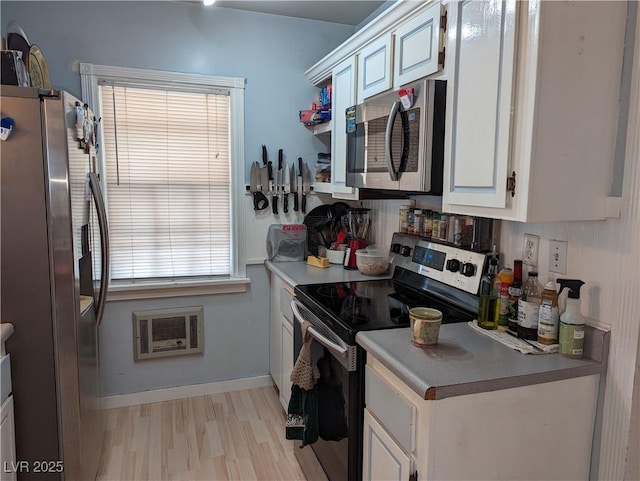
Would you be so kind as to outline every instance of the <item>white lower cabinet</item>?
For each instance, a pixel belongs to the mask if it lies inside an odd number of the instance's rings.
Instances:
[[[438,400],[425,400],[368,352],[365,376],[365,404],[363,438],[363,480],[434,481],[444,479],[504,479],[512,480],[555,479],[588,480],[599,386],[599,374],[507,389],[456,396]]]
[[[269,272],[270,279],[269,340],[269,371],[278,390],[281,403],[286,412],[288,405],[291,389],[289,378],[293,367],[293,318],[290,303],[293,298],[293,287],[272,272]]]
[[[373,481],[408,481],[411,472],[412,460],[400,447],[366,408],[364,413],[363,460],[363,479]]]
[[[290,380],[290,375],[293,369],[294,361],[294,348],[293,344],[294,340],[293,333],[293,324],[283,317],[281,327],[281,341],[282,346],[281,353],[282,378],[279,396],[281,403],[286,410],[288,406],[291,394],[291,388],[292,384]]]

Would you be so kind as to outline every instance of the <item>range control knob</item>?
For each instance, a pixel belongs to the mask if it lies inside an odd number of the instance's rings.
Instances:
[[[461,268],[461,272],[464,276],[471,277],[475,275],[476,271],[476,267],[474,264],[470,263],[464,263]]]
[[[460,261],[457,259],[451,259],[446,262],[446,269],[454,273],[459,271],[460,269]]]
[[[402,256],[407,257],[411,254],[412,249],[408,246],[402,246],[401,251]]]
[[[399,254],[401,250],[401,245],[397,243],[395,243],[391,245],[390,250],[394,253]]]

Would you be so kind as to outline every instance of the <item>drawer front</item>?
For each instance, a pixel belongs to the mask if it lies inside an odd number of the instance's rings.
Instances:
[[[293,300],[294,296],[292,292],[285,288],[280,289],[280,308],[283,315],[292,325],[294,316],[291,307],[291,301]]]
[[[400,446],[404,448],[407,453],[413,453],[415,449],[416,407],[400,393],[386,382],[368,365],[365,368],[365,400],[367,409],[379,420],[389,434],[393,436]]]
[[[10,357],[8,353],[0,358],[0,405],[5,402],[8,397],[12,391],[11,377],[10,364]]]

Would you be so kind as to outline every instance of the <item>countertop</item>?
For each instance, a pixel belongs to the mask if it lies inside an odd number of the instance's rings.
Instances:
[[[267,269],[282,278],[285,282],[291,286],[306,284],[328,283],[386,279],[392,277],[392,272],[388,272],[388,274],[379,276],[366,276],[362,274],[357,270],[350,270],[344,269],[342,265],[336,264],[332,264],[326,268],[321,268],[308,265],[305,261],[289,262],[277,262],[265,261],[265,265]]]
[[[374,331],[364,331],[357,334],[356,341],[368,352],[424,399],[434,400],[457,396],[517,387],[595,374],[603,374],[606,368],[604,363],[586,357],[578,360],[567,358],[558,354],[525,355],[475,331],[465,323],[441,325],[438,346],[424,350],[410,344],[411,332],[409,328]],[[603,340],[608,333],[595,329],[598,341],[590,341],[606,352],[607,343]],[[598,360],[603,357],[592,356]]]

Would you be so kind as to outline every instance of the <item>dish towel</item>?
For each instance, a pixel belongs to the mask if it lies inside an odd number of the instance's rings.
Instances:
[[[524,354],[548,354],[558,352],[559,344],[545,345],[535,341],[528,341],[513,336],[505,331],[491,330],[484,329],[478,326],[477,320],[468,322],[468,324],[472,329],[497,341],[508,347],[518,351]]]
[[[289,379],[292,383],[291,396],[287,410],[288,414],[285,429],[286,439],[293,439],[302,440],[301,448],[318,440],[318,402],[316,382],[319,377],[318,368],[311,363],[311,346],[313,339],[307,329],[312,325],[306,321],[301,324],[303,344]]]

